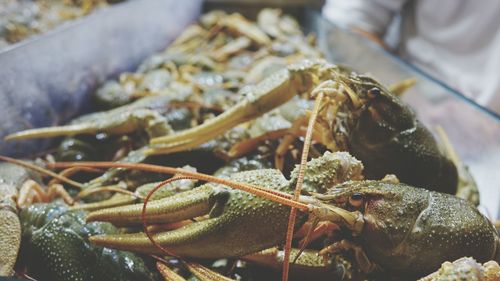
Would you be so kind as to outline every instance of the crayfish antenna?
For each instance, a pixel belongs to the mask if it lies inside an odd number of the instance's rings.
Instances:
[[[86,167],[101,168],[122,168],[167,174],[191,177],[198,180],[215,183],[227,186],[231,188],[238,189],[283,205],[295,208],[305,212],[309,212],[309,206],[305,203],[300,202],[291,199],[291,195],[286,193],[281,192],[267,188],[249,184],[236,182],[231,180],[191,171],[180,168],[161,166],[141,163],[95,162],[64,162],[46,163],[47,167],[52,168]]]
[[[37,172],[41,174],[49,176],[59,180],[68,184],[81,190],[84,189],[84,185],[68,178],[63,175],[55,173],[51,171],[37,165],[29,162],[16,159],[5,156],[0,156],[0,160],[6,162],[20,166]]]
[[[59,172],[59,176],[65,177],[68,178],[75,174],[79,172],[98,173],[103,173],[104,171],[99,169],[95,169],[87,167],[72,167],[74,168],[69,168]],[[48,182],[49,187],[51,185],[56,184],[61,182],[61,180],[57,178],[54,178]]]
[[[298,252],[295,256],[293,262],[292,260],[292,264],[295,264],[299,258],[302,253],[303,253],[305,249],[309,244],[311,240],[312,234],[314,230],[319,223],[319,218],[315,218],[308,230],[307,234],[306,235],[303,240],[303,242],[300,246],[300,248]]]
[[[143,197],[128,190],[125,188],[127,187],[120,183],[117,184],[88,189],[83,190],[77,194],[76,199],[80,199],[89,196],[93,194],[104,192],[112,192],[125,194],[140,199],[144,199]]]
[[[393,94],[399,97],[400,97],[411,88],[416,84],[417,80],[414,78],[410,78],[395,83],[389,86],[388,90]]]
[[[136,202],[138,200],[144,199],[144,197],[140,195],[126,189],[126,185],[121,182],[120,183],[112,185],[93,188],[88,188],[80,192],[76,195],[75,200],[84,198],[93,194],[105,192],[111,192],[116,193],[108,199],[102,200],[97,202],[78,204],[71,207],[72,210],[82,210],[91,211],[105,209],[113,207],[120,206]]]
[[[306,164],[313,133],[314,125],[318,115],[320,107],[324,94],[321,90],[322,85],[320,85],[314,90],[319,89],[311,115],[309,121],[304,143],[299,169],[296,186],[294,191],[294,195],[293,200],[298,201],[300,196],[305,173],[305,166]],[[290,212],[286,237],[284,252],[283,270],[282,277],[282,281],[287,281],[289,272],[289,264],[291,248],[291,245],[293,237],[295,221],[297,214],[297,209],[292,207]]]

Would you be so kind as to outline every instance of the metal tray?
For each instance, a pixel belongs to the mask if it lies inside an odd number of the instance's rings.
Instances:
[[[0,154],[15,156],[27,156],[48,147],[50,140],[38,140],[18,142],[4,142],[3,137],[12,132],[30,128],[62,124],[76,115],[89,110],[90,94],[100,83],[124,71],[133,70],[142,60],[156,51],[162,50],[191,22],[200,15],[202,0],[179,1],[173,0],[133,0],[98,10],[87,16],[61,25],[46,33],[34,36],[0,51]]]

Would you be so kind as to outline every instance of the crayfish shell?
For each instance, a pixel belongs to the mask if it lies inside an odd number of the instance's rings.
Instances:
[[[452,263],[448,261],[442,264],[441,268],[437,271],[419,280],[420,281],[457,281],[461,280],[476,281],[500,281],[500,267],[496,261],[488,261],[482,265],[470,257],[464,257],[457,260]]]

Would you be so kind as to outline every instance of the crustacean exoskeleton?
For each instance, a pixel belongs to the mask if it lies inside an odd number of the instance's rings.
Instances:
[[[57,280],[66,281],[83,280],[150,281],[157,280],[154,271],[148,267],[145,261],[139,256],[133,253],[94,246],[88,241],[88,237],[93,234],[116,234],[119,230],[108,223],[97,222],[91,223],[85,223],[86,212],[81,210],[70,210],[67,205],[60,202],[52,202],[50,203],[37,203],[21,210],[19,216],[22,223],[22,238],[21,253],[18,263],[26,266],[31,274],[37,276],[37,280]]]
[[[436,281],[459,280],[496,281],[500,280],[500,267],[496,261],[489,261],[483,264],[478,263],[473,258],[465,257],[452,262],[447,261],[442,264],[439,270],[429,275],[418,280],[419,281]]]
[[[174,230],[152,234],[153,241],[177,255],[187,257],[217,257],[240,256],[283,243],[287,215],[291,206],[309,214],[309,219],[330,222],[345,230],[333,244],[319,251],[324,256],[352,251],[360,269],[366,272],[381,271],[418,277],[438,269],[442,262],[469,255],[481,262],[499,259],[499,236],[491,222],[478,211],[473,204],[454,196],[396,183],[392,176],[383,181],[350,181],[335,185],[325,184],[324,179],[332,179],[332,170],[336,178],[345,169],[335,170],[330,165],[306,168],[303,194],[298,201],[290,200],[290,192],[294,185],[296,176],[289,182],[276,170],[257,170],[235,174],[228,180],[193,173],[174,168],[118,163],[90,163],[56,163],[51,166],[63,167],[74,166],[117,167],[147,169],[215,182],[259,195],[288,206],[281,206],[241,191],[229,190],[222,185],[206,184],[187,192],[178,194],[173,197],[151,202],[145,210],[144,220],[148,223],[163,223],[198,217],[208,213],[208,217]],[[145,233],[90,237],[93,243],[107,247],[160,254],[162,250],[152,243]],[[93,211],[87,219],[109,221],[119,224],[128,223],[137,224],[141,222],[141,216],[144,204]],[[321,163],[333,155],[328,153],[323,157],[313,160],[307,164]],[[299,215],[297,221],[299,227],[306,221],[307,216]],[[361,176],[358,165],[356,175]],[[331,184],[337,181],[327,180]]]
[[[166,119],[153,109],[164,107],[173,99],[168,96],[154,97],[142,99],[130,104],[116,108],[106,112],[99,112],[85,115],[74,120],[69,125],[52,127],[32,129],[11,134],[5,137],[6,140],[20,140],[24,139],[46,137],[69,136],[80,134],[95,134],[103,132],[111,135],[118,134],[124,134],[138,130],[145,130],[150,137],[171,133],[172,131]]]
[[[21,241],[21,222],[19,218],[19,208],[27,206],[33,202],[45,202],[57,197],[61,197],[69,204],[73,203],[72,199],[60,183],[52,182],[46,189],[40,185],[41,181],[38,174],[31,171],[20,166],[9,163],[0,163],[0,249],[3,253],[0,257],[0,276],[11,276],[14,272],[14,265],[17,259],[18,254]]]

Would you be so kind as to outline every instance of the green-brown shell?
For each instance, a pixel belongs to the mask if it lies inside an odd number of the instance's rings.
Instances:
[[[117,229],[109,223],[97,222],[85,223],[86,212],[82,211],[68,211],[68,207],[58,202],[49,204],[35,204],[23,210],[20,214],[23,232],[22,257],[27,260],[30,272],[40,280],[71,281],[126,280],[156,280],[154,274],[148,268],[143,260],[133,253],[104,248],[91,245],[87,238],[92,235],[117,233]]]
[[[476,262],[473,258],[468,257],[464,257],[452,262],[444,262],[438,270],[432,274],[421,279],[418,281],[459,281],[463,280],[470,281],[493,281],[498,280],[500,272],[500,268],[496,262],[491,261],[482,265]]]
[[[454,164],[439,148],[435,139],[429,130],[419,121],[411,108],[374,79],[368,76],[351,73],[346,80],[348,84],[364,102],[363,108],[350,114],[346,121],[347,141],[350,153],[364,163],[367,179],[381,179],[387,174],[395,174],[400,181],[414,186],[451,194],[456,194],[458,179],[457,169]]]
[[[482,262],[495,258],[495,252],[499,242],[499,235],[489,220],[479,212],[475,206],[464,200],[451,195],[431,191],[402,184],[397,184],[374,181],[364,181],[360,182],[352,182],[337,186],[336,190],[331,190],[331,195],[335,193],[336,202],[348,208],[348,197],[354,193],[359,193],[363,194],[365,202],[363,209],[365,220],[365,226],[360,237],[365,250],[371,259],[385,269],[389,269],[394,272],[422,275],[437,270],[442,262],[449,260],[454,260],[464,256],[470,256]]]

